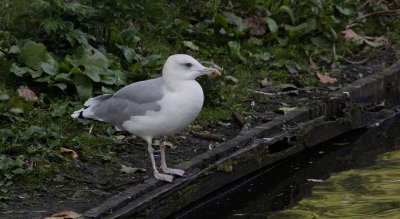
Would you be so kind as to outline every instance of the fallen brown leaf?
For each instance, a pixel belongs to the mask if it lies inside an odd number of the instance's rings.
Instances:
[[[33,160],[29,160],[28,162],[27,169],[29,170],[33,170],[34,168],[34,161]]]
[[[247,27],[252,26],[252,27],[249,32],[252,35],[258,36],[262,36],[265,34],[266,30],[266,25],[259,19],[254,17],[251,17],[244,19],[242,22],[245,27]]]
[[[65,211],[67,212],[63,212],[57,213],[52,215],[51,217],[64,218],[64,219],[73,218],[77,218],[81,216],[81,214],[71,211]]]
[[[71,153],[71,157],[75,159],[78,157],[78,154],[73,150],[61,147],[60,149],[62,153],[63,152]]]
[[[311,57],[309,59],[310,64],[312,69],[316,70],[320,68],[315,64],[315,63]]]
[[[38,101],[38,97],[37,96],[29,87],[22,85],[17,89],[17,91],[20,97],[22,97],[26,99],[26,100],[37,101]]]
[[[326,74],[328,73],[326,73],[323,75],[317,72],[316,73],[319,78],[321,83],[333,83],[337,82],[337,79],[335,78],[333,78]]]
[[[388,41],[388,38],[385,36],[381,36],[379,37],[374,37],[374,42],[381,42]]]
[[[356,34],[353,30],[349,29],[342,31],[342,34],[344,34],[344,38],[361,38],[360,36]]]

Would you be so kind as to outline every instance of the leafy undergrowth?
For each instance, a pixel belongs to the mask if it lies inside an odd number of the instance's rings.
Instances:
[[[207,65],[223,69],[223,78],[200,78],[206,97],[205,106],[196,122],[185,134],[189,134],[193,131],[213,131],[218,126],[225,127],[232,123],[232,112],[237,111],[253,123],[268,121],[265,116],[256,119],[247,116],[249,111],[261,114],[282,113],[295,107],[283,98],[276,99],[275,94],[280,93],[297,96],[299,92],[316,90],[322,83],[335,83],[337,88],[366,75],[355,73],[349,78],[340,73],[343,63],[363,64],[379,53],[400,43],[399,24],[400,1],[347,1],[333,0],[223,1],[219,0],[199,1],[140,1],[106,0],[94,1],[52,0],[15,1],[1,1],[0,20],[0,199],[7,199],[10,194],[9,187],[23,184],[27,181],[42,182],[52,180],[54,176],[68,171],[76,177],[81,177],[80,172],[74,172],[77,166],[110,164],[115,169],[128,164],[117,154],[127,150],[126,143],[133,142],[140,146],[143,142],[126,133],[119,133],[109,126],[98,122],[82,120],[73,120],[68,116],[89,97],[104,93],[112,93],[123,86],[136,81],[159,77],[165,59],[171,54],[180,53],[190,54]],[[19,95],[17,89],[23,84],[37,95],[37,99],[27,100]],[[75,160],[69,153],[61,152],[60,147],[74,150],[80,156]],[[170,138],[171,145],[179,144],[180,139]],[[400,55],[397,50],[393,52],[397,59]]]

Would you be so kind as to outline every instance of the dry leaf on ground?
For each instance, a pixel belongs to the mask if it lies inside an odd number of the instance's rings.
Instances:
[[[342,31],[342,35],[343,33],[345,39],[350,38],[354,38],[359,45],[363,44],[364,43],[374,48],[384,46],[389,44],[389,41],[387,37],[386,36],[374,37],[364,36],[360,36],[350,29],[346,29],[348,30]]]
[[[352,30],[351,29],[347,29],[347,30],[342,31],[342,34],[344,34],[344,38],[362,38]]]
[[[67,212],[62,212],[55,214],[54,214],[50,217],[55,218],[65,218],[63,219],[72,218],[77,218],[81,216],[82,215],[76,212],[70,211],[65,211]]]
[[[285,116],[287,113],[288,113],[297,109],[296,107],[280,107],[282,108],[278,108],[278,110],[283,112]]]
[[[22,85],[17,89],[17,91],[20,97],[22,97],[26,99],[26,100],[37,101],[38,101],[38,97],[37,96],[29,87]]]
[[[316,70],[320,68],[315,64],[315,63],[311,57],[309,59],[310,64],[312,69]]]
[[[244,26],[247,27],[252,27],[249,32],[252,35],[258,36],[262,36],[265,34],[266,30],[266,25],[258,18],[252,17],[248,17],[250,18],[246,18],[242,21]]]
[[[71,153],[71,157],[75,159],[78,157],[78,154],[73,150],[61,147],[60,149],[62,153],[63,152]]]
[[[380,42],[389,41],[389,39],[385,36],[381,36],[379,37],[374,37],[374,42]]]
[[[333,83],[337,82],[337,79],[335,78],[333,78],[326,74],[328,73],[326,73],[323,75],[317,72],[316,73],[319,78],[321,83]]]
[[[122,165],[121,169],[119,170],[123,173],[125,173],[129,174],[134,173],[139,171],[140,172],[146,172],[146,169],[144,168],[129,167],[129,166]]]

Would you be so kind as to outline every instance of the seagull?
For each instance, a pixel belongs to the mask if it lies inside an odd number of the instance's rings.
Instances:
[[[166,136],[175,134],[180,132],[194,121],[201,110],[204,100],[204,96],[202,88],[195,79],[201,75],[216,76],[222,75],[218,69],[205,67],[192,57],[185,54],[178,54],[169,56],[164,65],[162,71],[162,77],[133,83],[124,87],[115,93],[102,95],[87,100],[84,104],[85,107],[74,112],[71,116],[73,118],[86,118],[105,122],[114,126],[117,131],[127,131],[144,139],[147,143],[147,147],[151,160],[154,178],[172,183],[173,175],[184,176],[184,170],[168,168],[166,164],[165,147],[162,141],[160,141],[161,167],[163,173],[159,172],[156,166],[152,144],[153,138]]]

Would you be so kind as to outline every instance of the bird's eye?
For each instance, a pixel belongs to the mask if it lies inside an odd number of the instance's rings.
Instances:
[[[191,63],[185,63],[184,65],[189,68],[193,66],[192,65]]]

